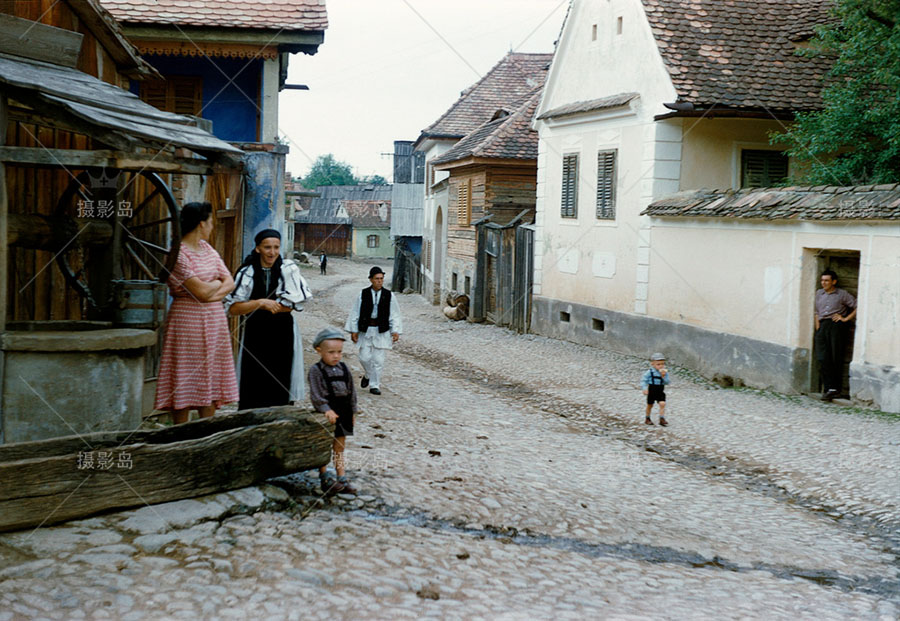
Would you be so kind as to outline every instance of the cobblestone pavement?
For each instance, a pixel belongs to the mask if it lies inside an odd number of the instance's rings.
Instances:
[[[0,536],[0,619],[165,619],[194,618],[331,619],[340,618],[555,619],[611,618],[622,619],[900,619],[900,418],[754,390],[722,389],[675,365],[669,396],[669,428],[645,426],[638,382],[645,360],[483,325],[448,321],[420,296],[400,296],[407,331],[388,359],[382,397],[361,393],[362,412],[348,450],[349,468],[361,495],[319,499],[312,474],[296,474],[261,487]],[[300,317],[305,343],[324,325],[342,325],[350,300],[366,282],[367,265],[330,259],[328,277],[307,272],[317,298]],[[344,358],[359,376],[354,346]]]

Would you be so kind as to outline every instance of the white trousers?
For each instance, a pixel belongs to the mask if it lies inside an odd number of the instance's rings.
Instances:
[[[387,349],[373,347],[372,339],[360,334],[359,343],[359,359],[365,371],[366,376],[370,379],[370,388],[380,388],[380,382],[384,366]]]

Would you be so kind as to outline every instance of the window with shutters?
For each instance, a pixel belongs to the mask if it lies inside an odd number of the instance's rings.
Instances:
[[[379,239],[378,235],[368,235],[367,238],[367,248],[375,248],[379,247]]]
[[[578,154],[568,154],[563,157],[562,191],[561,202],[561,216],[565,218],[573,218],[577,217],[577,190],[578,168]]]
[[[202,109],[202,78],[198,76],[171,76],[164,80],[149,80],[141,82],[140,95],[142,100],[161,110],[181,114],[200,116]]]
[[[596,219],[615,219],[616,179],[616,168],[617,150],[607,150],[598,152],[597,194],[596,199]]]
[[[788,156],[779,151],[765,150],[743,150],[741,166],[741,187],[770,187],[780,185],[788,176]]]
[[[471,222],[471,179],[459,182],[457,189],[457,222],[459,226],[469,226]]]

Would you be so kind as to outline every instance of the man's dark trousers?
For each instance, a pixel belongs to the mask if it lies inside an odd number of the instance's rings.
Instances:
[[[831,390],[842,391],[843,373],[844,352],[846,337],[846,324],[842,322],[837,322],[830,319],[821,319],[819,328],[815,334],[815,346],[825,391]]]

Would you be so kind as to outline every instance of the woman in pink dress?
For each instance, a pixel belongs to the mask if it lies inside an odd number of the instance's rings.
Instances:
[[[207,242],[213,227],[210,203],[188,203],[181,210],[182,241],[176,264],[167,281],[173,300],[167,316],[155,403],[156,409],[172,411],[174,424],[186,423],[190,409],[197,409],[201,418],[212,416],[219,405],[238,401],[238,391],[229,330],[222,299],[234,288],[234,281],[220,256]]]

